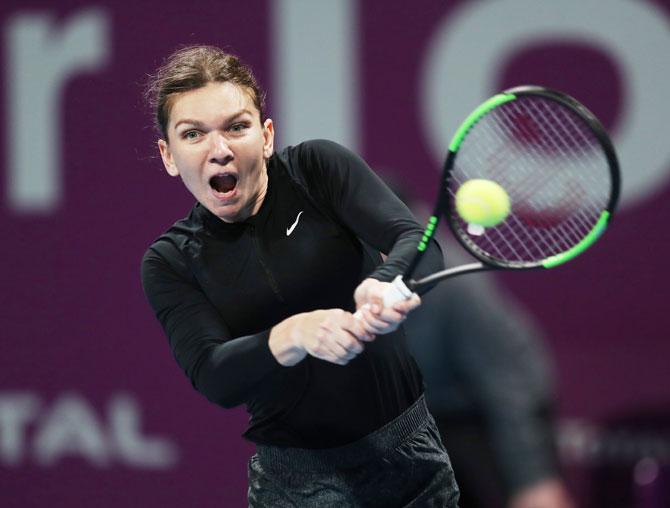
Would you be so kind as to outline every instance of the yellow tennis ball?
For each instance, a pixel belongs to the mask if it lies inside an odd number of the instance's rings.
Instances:
[[[468,223],[486,227],[493,227],[503,222],[509,214],[511,205],[509,195],[502,186],[492,180],[482,179],[472,179],[465,182],[456,192],[455,203],[458,214]]]

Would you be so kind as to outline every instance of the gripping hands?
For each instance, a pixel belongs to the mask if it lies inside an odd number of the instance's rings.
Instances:
[[[287,366],[293,366],[305,358],[308,354],[315,357],[335,364],[344,365],[363,351],[363,342],[368,342],[374,340],[374,335],[366,331],[363,323],[355,318],[353,314],[341,309],[327,309],[298,314],[290,317],[275,326],[270,333],[269,346],[272,353],[280,364]]]
[[[354,294],[357,310],[355,314],[339,309],[318,310],[299,314],[289,317],[274,327],[270,333],[269,346],[272,353],[281,365],[292,366],[301,361],[308,355],[336,364],[345,365],[363,351],[365,342],[371,342],[378,335],[392,332],[404,321],[408,313],[420,304],[420,297],[408,290],[399,277],[391,284],[372,279],[366,279],[359,285]]]
[[[357,310],[354,316],[362,322],[366,331],[376,335],[389,333],[397,329],[406,318],[408,313],[422,303],[420,297],[407,288],[403,281],[401,276],[397,276],[391,283],[382,282],[371,278],[366,279],[359,285],[354,294]]]

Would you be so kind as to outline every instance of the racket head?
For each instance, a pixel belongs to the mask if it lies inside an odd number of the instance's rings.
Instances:
[[[595,115],[575,99],[561,92],[538,86],[522,86],[507,90],[483,103],[466,119],[453,137],[444,167],[443,182],[444,187],[434,217],[440,212],[445,214],[452,232],[465,249],[489,268],[522,269],[555,267],[570,260],[591,246],[604,231],[616,207],[621,185],[618,161],[614,147],[606,131]],[[464,182],[474,178],[493,180],[507,190],[511,203],[511,212],[501,224],[487,228],[472,228],[455,211],[455,193]]]

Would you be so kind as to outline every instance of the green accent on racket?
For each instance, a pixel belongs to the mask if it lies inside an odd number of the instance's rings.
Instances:
[[[452,137],[443,167],[442,185],[431,216],[420,240],[414,257],[403,275],[403,279],[413,291],[450,277],[492,269],[548,269],[564,264],[590,248],[607,229],[618,201],[621,183],[618,160],[609,136],[597,118],[575,99],[558,91],[536,86],[521,86],[507,90],[492,97],[471,112]],[[510,198],[511,209],[505,221],[480,229],[471,228],[469,220],[458,215],[455,199],[459,190],[471,180],[489,180],[503,185]],[[455,237],[478,261],[436,272],[415,281],[412,276],[429,245],[443,214]]]
[[[456,152],[468,132],[477,121],[494,108],[505,103],[516,99],[515,95],[506,93],[502,93],[492,97],[483,103],[468,116],[457,131],[452,139],[449,150],[453,152]]]
[[[423,234],[422,238],[417,248],[418,252],[423,252],[427,247],[429,241],[432,237],[435,231],[439,219],[435,216],[431,216],[428,220],[428,222]]]
[[[552,268],[560,265],[574,258],[582,253],[587,249],[599,238],[606,228],[610,215],[609,211],[603,211],[598,221],[594,227],[580,242],[570,249],[565,252],[547,258],[542,264],[546,268]]]

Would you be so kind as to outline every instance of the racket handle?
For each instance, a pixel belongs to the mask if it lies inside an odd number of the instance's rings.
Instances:
[[[391,286],[388,287],[383,296],[383,302],[385,307],[389,307],[400,301],[408,299],[412,296],[412,292],[405,283],[402,276],[398,275],[391,283]]]
[[[413,293],[407,286],[403,280],[402,276],[398,275],[391,283],[391,286],[388,286],[383,295],[383,303],[384,307],[389,307],[398,302],[404,300],[409,299]],[[357,310],[354,314],[354,318],[360,319],[362,318],[361,314],[361,310]],[[369,304],[365,304],[363,307],[369,306]]]

